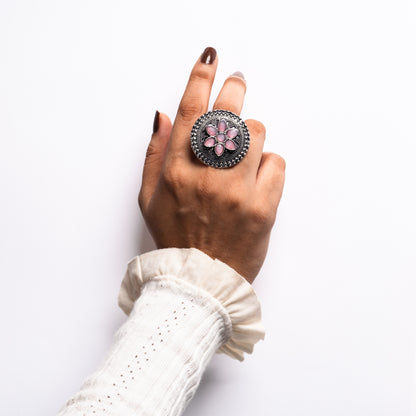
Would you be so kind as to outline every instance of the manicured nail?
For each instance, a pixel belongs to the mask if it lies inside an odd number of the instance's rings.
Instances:
[[[158,131],[159,127],[159,118],[160,114],[159,111],[156,111],[154,119],[153,128],[153,133],[156,133]]]
[[[232,74],[230,75],[233,76],[238,77],[244,80],[245,80],[245,78],[242,72],[238,71],[237,71]]]
[[[213,63],[215,59],[217,54],[215,49],[211,47],[207,47],[201,56],[201,62],[205,64],[211,64]]]

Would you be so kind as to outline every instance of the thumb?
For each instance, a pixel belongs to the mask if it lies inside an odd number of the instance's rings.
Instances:
[[[156,111],[153,127],[153,133],[147,149],[144,165],[142,179],[142,183],[139,195],[139,205],[143,213],[145,211],[149,203],[158,182],[165,156],[172,129],[172,123],[167,115]]]

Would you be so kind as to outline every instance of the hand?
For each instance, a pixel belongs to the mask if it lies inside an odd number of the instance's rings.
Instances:
[[[212,257],[223,261],[252,283],[261,268],[267,251],[271,229],[274,223],[279,202],[283,191],[285,163],[281,157],[273,153],[262,153],[265,136],[265,127],[257,120],[246,120],[250,135],[250,148],[244,159],[232,168],[218,169],[206,166],[195,157],[190,146],[190,132],[195,121],[208,110],[208,102],[218,63],[216,51],[212,48],[207,48],[193,68],[173,126],[167,115],[156,112],[154,130],[147,152],[143,173],[142,185],[139,195],[139,204],[149,230],[158,248],[176,247],[183,248],[195,247]],[[237,73],[226,79],[214,105],[214,109],[225,109],[240,115],[247,85],[241,74]]]

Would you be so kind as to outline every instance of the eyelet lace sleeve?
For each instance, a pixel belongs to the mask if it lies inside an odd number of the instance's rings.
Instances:
[[[254,346],[260,339],[264,339],[265,331],[261,321],[261,307],[253,288],[245,279],[229,266],[217,259],[213,259],[201,251],[195,248],[166,248],[152,251],[133,258],[128,264],[127,270],[121,284],[118,301],[122,310],[129,315],[144,285],[148,282],[160,277],[170,277],[194,286],[205,292],[219,302],[225,312],[225,321],[229,323],[226,340],[216,352],[221,352],[241,361],[244,359],[244,352],[252,353]]]
[[[130,261],[120,289],[119,304],[128,315],[126,322],[115,333],[111,348],[95,372],[86,378],[79,391],[73,395],[59,412],[59,416],[94,416],[98,415],[117,416],[143,415],[160,416],[180,416],[196,392],[204,371],[216,351],[221,351],[239,360],[244,359],[244,352],[251,353],[256,342],[264,337],[264,330],[260,320],[260,306],[252,287],[230,267],[196,249],[182,249],[171,248],[150,252],[134,258]]]

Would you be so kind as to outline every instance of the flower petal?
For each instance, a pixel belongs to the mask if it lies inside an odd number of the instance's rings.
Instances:
[[[221,119],[218,124],[218,131],[220,132],[224,132],[227,128],[227,124],[225,120]]]
[[[213,147],[215,144],[215,139],[212,137],[210,137],[204,142],[204,146],[209,147]]]
[[[225,135],[223,134],[218,134],[217,136],[217,140],[220,142],[224,142],[225,140]]]
[[[225,144],[225,147],[229,150],[231,151],[236,150],[236,145],[234,141],[232,140],[227,140]]]
[[[215,152],[217,156],[221,156],[223,154],[224,150],[224,146],[221,144],[217,144],[215,147]]]
[[[207,125],[206,128],[207,133],[211,136],[216,136],[218,132],[216,127],[211,125]]]
[[[228,138],[232,139],[236,137],[238,133],[238,129],[234,128],[230,128],[227,132],[226,134]]]

